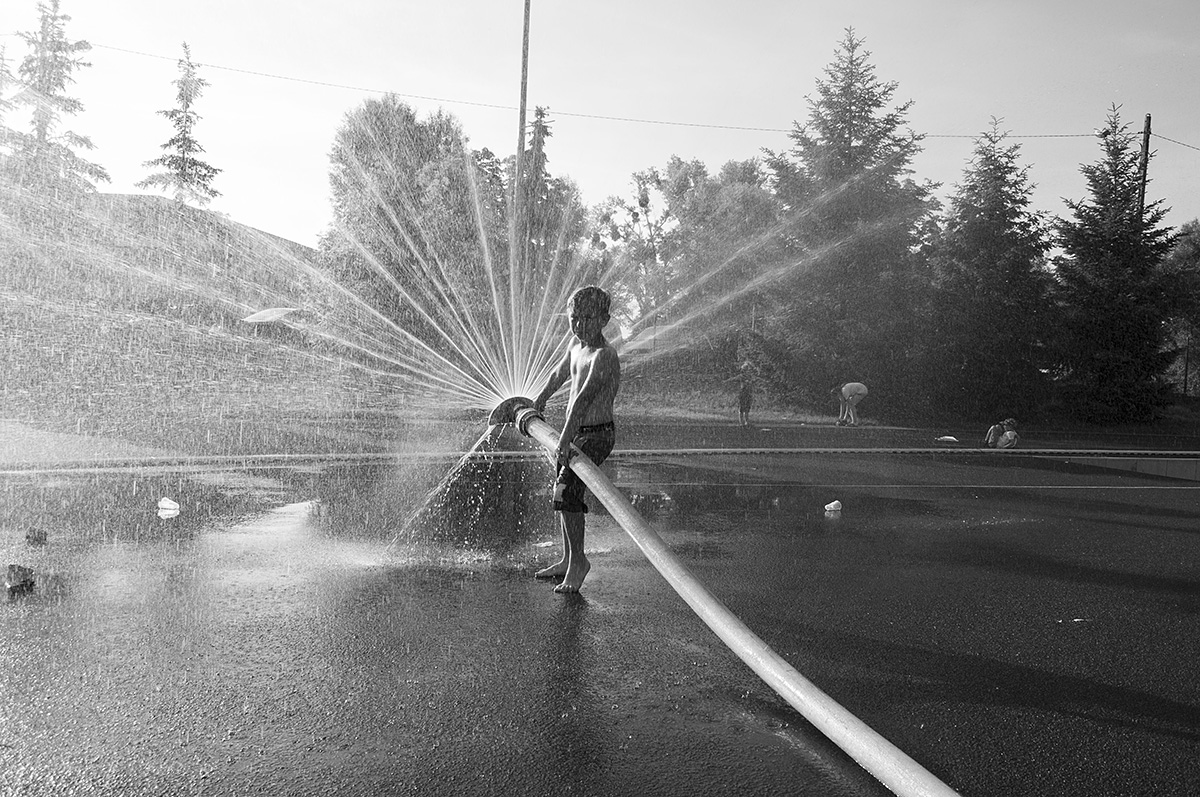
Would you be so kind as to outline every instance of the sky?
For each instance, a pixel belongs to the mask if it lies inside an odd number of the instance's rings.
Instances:
[[[930,0],[858,0],[851,4],[793,0],[609,0],[605,3],[531,0],[527,107],[545,106],[551,119],[550,171],[573,179],[590,205],[613,195],[629,195],[633,172],[665,165],[672,155],[702,161],[715,173],[724,163],[789,149],[788,131],[808,118],[810,98],[849,26],[864,41],[880,80],[897,82],[896,102],[912,100],[907,127],[927,136],[913,166],[915,179],[940,183],[943,199],[962,178],[976,137],[996,118],[1017,144],[1034,186],[1033,207],[1059,216],[1069,213],[1062,199],[1085,199],[1088,189],[1079,167],[1101,157],[1096,131],[1113,105],[1137,135],[1152,113],[1149,200],[1164,199],[1173,227],[1200,216],[1200,109],[1194,80],[1200,72],[1200,1],[1191,0]],[[157,111],[173,108],[183,41],[208,85],[194,109],[202,116],[194,131],[209,164],[222,170],[212,184],[222,195],[208,207],[244,224],[311,246],[329,226],[328,153],[345,115],[370,98],[394,92],[425,116],[441,108],[458,118],[472,146],[508,156],[517,150],[524,0],[298,0],[288,4],[229,0],[60,0],[68,38],[94,45],[69,92],[86,107],[62,126],[91,138],[96,148],[86,156],[109,170],[108,193],[148,193],[134,187],[173,130]],[[6,0],[0,10],[0,42],[14,72],[27,47],[14,33],[37,29],[37,0]]]

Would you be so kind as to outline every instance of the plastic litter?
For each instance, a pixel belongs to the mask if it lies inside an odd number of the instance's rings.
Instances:
[[[956,443],[960,441],[956,437],[948,435],[944,435],[936,438],[936,442],[949,443]]]
[[[824,506],[827,512],[838,512],[842,510],[842,504],[840,500],[836,500]]]
[[[164,497],[159,500],[157,507],[161,510],[179,510],[180,506],[178,503],[166,497]]]

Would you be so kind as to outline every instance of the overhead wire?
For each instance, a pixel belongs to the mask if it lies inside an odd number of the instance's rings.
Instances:
[[[518,111],[516,106],[501,104],[417,94],[296,77],[205,62],[194,62],[195,66],[205,68],[310,85],[374,94],[391,94],[398,97],[423,101],[509,111]],[[618,116],[557,110],[553,111],[556,116],[617,122],[721,130],[774,133],[789,133],[795,128],[783,128],[718,124]],[[1080,133],[1008,134],[1007,138],[1018,139],[1057,138],[1094,138],[1095,132]],[[167,56],[108,45],[92,43],[91,47],[161,60],[178,61],[178,57]],[[951,134],[925,133],[922,138],[977,139],[979,134]],[[1152,132],[1152,136],[1189,149],[1200,151],[1200,147],[1189,144]]]

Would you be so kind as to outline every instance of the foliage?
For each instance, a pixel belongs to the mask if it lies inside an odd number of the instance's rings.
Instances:
[[[1147,418],[1163,396],[1162,377],[1175,355],[1169,344],[1169,320],[1179,285],[1175,275],[1164,267],[1163,260],[1174,242],[1170,229],[1160,226],[1166,212],[1161,200],[1139,207],[1141,171],[1134,138],[1120,118],[1119,107],[1113,106],[1098,137],[1103,156],[1096,163],[1080,167],[1090,189],[1089,199],[1066,202],[1074,218],[1059,221],[1058,237],[1065,254],[1056,261],[1058,278],[1057,303],[1062,335],[1058,341],[1061,375],[1068,398],[1086,420],[1101,421]]]
[[[205,150],[193,137],[193,128],[200,117],[192,108],[208,83],[197,75],[188,44],[183,42],[184,57],[178,61],[180,77],[173,82],[177,89],[177,108],[157,112],[167,118],[175,129],[175,134],[161,147],[167,154],[145,162],[145,167],[160,167],[166,170],[152,174],[136,184],[139,188],[156,187],[173,192],[177,201],[190,201],[202,206],[221,194],[210,186],[214,178],[221,171],[196,157]]]
[[[785,209],[787,256],[793,265],[791,281],[779,295],[780,302],[767,335],[784,338],[798,354],[824,362],[824,372],[812,376],[828,384],[854,377],[872,383],[873,395],[892,395],[891,411],[897,416],[919,411],[917,365],[920,358],[922,299],[927,293],[928,276],[917,253],[925,220],[932,208],[930,184],[918,185],[908,175],[921,137],[903,130],[911,101],[890,107],[898,84],[879,80],[860,39],[849,29],[809,103],[810,115],[806,125],[797,124],[790,135],[794,145],[789,153],[766,152],[772,185]]]
[[[586,212],[579,198],[578,189],[568,180],[552,176],[548,168],[549,160],[546,149],[547,141],[552,135],[547,108],[537,107],[531,127],[530,146],[523,158],[521,185],[524,233],[521,237],[525,241],[524,268],[527,278],[536,283],[545,284],[555,264],[574,256],[581,234]]]
[[[94,190],[94,182],[107,182],[110,178],[102,167],[77,155],[74,150],[95,148],[90,138],[71,131],[58,131],[63,117],[79,113],[84,108],[81,101],[66,94],[67,87],[74,82],[74,71],[91,65],[79,56],[92,47],[87,41],[69,41],[64,28],[70,17],[61,13],[59,0],[38,3],[39,27],[37,31],[19,33],[30,49],[17,70],[23,86],[12,100],[18,105],[31,106],[31,132],[13,135],[13,158],[5,160],[5,167],[24,185],[31,185],[40,193],[71,196]]]
[[[477,226],[494,226],[487,241],[498,248],[503,232],[494,228],[502,220],[504,212],[485,203],[500,201],[504,190],[487,185],[494,175],[479,174],[484,211],[477,223],[472,209],[467,167],[471,163],[457,120],[440,112],[421,122],[412,109],[391,94],[382,98],[369,100],[347,115],[336,136],[330,159],[334,225],[321,242],[322,261],[340,283],[362,296],[383,315],[398,323],[415,322],[419,315],[415,308],[431,285],[428,275],[443,272],[456,275],[455,284],[468,291],[472,282],[471,263],[482,258],[475,245],[475,258],[466,256],[478,239]]]
[[[981,420],[1012,415],[1027,417],[1046,399],[1044,338],[1050,327],[1049,289],[1052,280],[1045,263],[1048,240],[1047,221],[1029,208],[1032,185],[1028,179],[1028,167],[1019,165],[1019,145],[1008,143],[995,118],[989,129],[976,138],[973,156],[951,201],[942,227],[930,248],[936,288],[933,295],[933,324],[928,373],[933,375],[927,387],[935,393],[935,405],[959,417]]]
[[[1172,315],[1195,325],[1200,325],[1200,219],[1193,219],[1180,227],[1174,238],[1172,247],[1162,262],[1163,270],[1179,283],[1180,289],[1170,297],[1176,300],[1172,307]]]
[[[1163,268],[1181,287],[1173,294],[1176,300],[1172,315],[1172,326],[1171,339],[1174,346],[1180,353],[1172,367],[1170,375],[1174,377],[1183,395],[1193,395],[1198,380],[1194,377],[1195,364],[1192,360],[1193,341],[1200,329],[1200,220],[1193,219],[1180,227],[1172,249],[1164,259]]]
[[[663,179],[658,169],[652,168],[634,173],[631,177],[634,197],[632,201],[624,197],[610,197],[598,207],[593,219],[591,240],[593,251],[599,251],[604,273],[612,275],[612,290],[616,304],[622,309],[618,317],[636,333],[649,323],[659,325],[671,321],[665,307],[672,291],[673,275],[662,254],[667,230],[675,221],[662,193]]]
[[[680,322],[708,336],[756,329],[768,303],[763,294],[778,276],[775,267],[781,257],[777,228],[780,212],[778,200],[766,189],[766,177],[758,160],[731,161],[715,176],[709,176],[703,164],[674,157],[668,163],[662,190],[675,224],[665,233],[662,248],[669,272],[675,275],[679,287],[671,301],[671,314]]]
[[[15,85],[17,81],[10,68],[7,56],[7,48],[0,44],[0,145],[8,144],[9,130],[3,124],[6,114],[12,109],[14,104],[8,97],[8,90],[11,85]]]

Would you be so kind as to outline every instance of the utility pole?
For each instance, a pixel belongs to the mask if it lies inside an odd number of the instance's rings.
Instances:
[[[523,155],[525,139],[530,15],[531,0],[524,0],[524,15],[521,84],[520,89],[519,120],[518,141],[515,161],[512,208],[513,217],[510,227],[512,231],[510,246],[513,250],[510,261],[515,265],[524,261],[527,235],[525,230],[523,200],[521,189],[523,173]]]
[[[1146,114],[1142,138],[1139,173],[1139,219],[1144,219],[1145,198],[1148,174],[1149,141],[1151,133],[1151,114]]]

